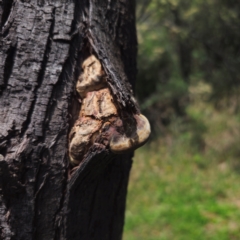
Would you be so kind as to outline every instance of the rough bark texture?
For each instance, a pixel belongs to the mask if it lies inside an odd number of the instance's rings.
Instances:
[[[134,0],[25,0],[0,0],[0,144],[0,239],[13,240],[36,240],[67,239],[96,240],[121,239],[123,225],[126,193],[129,173],[131,166],[131,154],[125,155],[114,155],[107,149],[99,147],[91,147],[80,167],[71,169],[67,155],[69,130],[74,121],[74,114],[79,107],[76,98],[75,87],[81,60],[86,50],[92,51],[97,55],[103,66],[108,77],[109,85],[121,112],[136,113],[138,109],[133,100],[129,83],[133,84],[136,73],[136,44],[134,10]]]

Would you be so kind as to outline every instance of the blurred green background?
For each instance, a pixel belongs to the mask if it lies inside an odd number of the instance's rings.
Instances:
[[[134,161],[129,184],[124,234],[123,240],[240,240],[240,84],[240,2],[235,0],[137,0],[137,7],[136,11],[139,47],[138,56],[138,76],[136,88],[137,97],[143,112],[150,120],[153,132],[149,143],[135,152]]]

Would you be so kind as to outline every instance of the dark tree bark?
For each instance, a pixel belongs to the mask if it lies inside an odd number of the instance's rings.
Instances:
[[[80,107],[77,101],[75,88],[81,60],[87,50],[97,55],[103,66],[108,78],[109,85],[121,112],[126,112],[130,114],[137,113],[138,109],[131,97],[131,88],[129,83],[133,84],[136,76],[136,42],[134,8],[134,0],[0,0],[0,105],[0,239],[9,240],[41,240],[75,239],[88,240],[114,240],[121,239],[123,227],[126,195],[129,172],[131,167],[131,153],[123,155],[115,155],[102,146],[92,146],[78,167],[72,168],[69,164],[68,153],[68,135],[74,120],[74,116]]]

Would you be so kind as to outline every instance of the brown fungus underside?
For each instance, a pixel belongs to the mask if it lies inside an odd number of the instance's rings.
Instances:
[[[135,149],[141,146],[147,141],[150,134],[150,126],[148,120],[142,114],[133,114],[135,115],[125,114],[124,117],[119,115],[116,103],[108,86],[106,79],[106,75],[101,64],[94,54],[83,60],[82,67],[82,72],[79,77],[76,86],[76,90],[82,102],[78,117],[71,130],[69,136],[69,157],[72,165],[77,165],[81,162],[91,146],[100,144],[108,148],[114,153],[121,154]]]

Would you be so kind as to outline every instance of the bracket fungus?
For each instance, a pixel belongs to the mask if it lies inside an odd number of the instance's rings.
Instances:
[[[114,153],[119,154],[131,151],[143,145],[147,141],[151,131],[150,129],[150,125],[146,117],[141,114],[133,114],[123,113],[124,117],[120,116],[115,100],[107,84],[106,75],[100,62],[95,55],[92,55],[82,62],[82,72],[79,77],[76,86],[76,90],[80,97],[82,102],[79,114],[69,134],[69,157],[72,165],[78,165],[82,160],[84,156],[92,145],[97,144],[101,144],[110,149]]]
[[[141,114],[137,115],[133,115],[136,120],[136,128],[127,135],[128,134],[117,134],[113,135],[110,141],[110,148],[113,153],[122,153],[127,152],[130,150],[134,150],[139,147],[145,144],[149,137],[151,131],[150,129],[150,125],[146,117]]]

